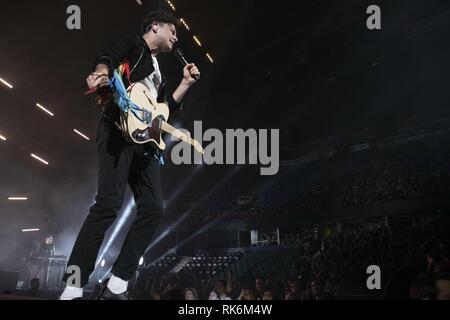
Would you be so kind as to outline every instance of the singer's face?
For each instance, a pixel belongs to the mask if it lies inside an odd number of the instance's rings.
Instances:
[[[178,42],[177,34],[175,25],[171,24],[164,23],[159,26],[158,35],[159,35],[160,47],[162,52],[171,52],[173,49],[176,42]]]

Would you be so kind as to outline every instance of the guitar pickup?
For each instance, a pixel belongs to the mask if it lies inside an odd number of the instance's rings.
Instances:
[[[139,142],[144,142],[149,140],[150,138],[149,131],[147,130],[143,131],[137,130],[133,132],[132,135],[135,140]]]

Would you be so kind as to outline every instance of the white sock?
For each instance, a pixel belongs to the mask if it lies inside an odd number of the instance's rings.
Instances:
[[[112,293],[117,294],[121,294],[127,291],[128,287],[128,281],[125,281],[113,275],[112,275],[108,283],[107,287]]]
[[[72,300],[76,298],[82,298],[83,296],[83,288],[72,287],[67,285],[60,297],[59,300]]]

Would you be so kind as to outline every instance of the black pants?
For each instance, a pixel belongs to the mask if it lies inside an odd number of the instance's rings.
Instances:
[[[96,141],[98,146],[99,164],[98,191],[95,204],[91,207],[90,212],[79,233],[67,266],[78,266],[81,271],[81,286],[84,287],[88,283],[90,274],[94,271],[96,259],[108,228],[112,225],[123,203],[125,190],[128,183],[133,193],[137,209],[137,215],[130,229],[118,258],[112,269],[114,275],[124,280],[130,280],[138,266],[139,261],[149,244],[159,224],[163,211],[159,160],[157,152],[150,145],[136,145],[127,143],[118,129],[107,119],[101,118],[98,125]],[[66,282],[70,274],[66,273],[62,280]]]

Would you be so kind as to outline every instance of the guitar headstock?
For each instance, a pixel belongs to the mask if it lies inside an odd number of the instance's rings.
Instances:
[[[196,151],[202,154],[202,156],[205,152],[203,148],[198,141],[194,140],[193,141],[193,145]]]

